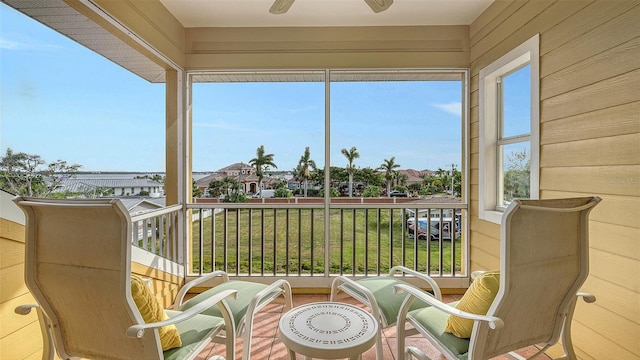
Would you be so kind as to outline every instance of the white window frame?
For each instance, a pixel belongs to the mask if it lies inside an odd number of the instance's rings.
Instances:
[[[479,219],[501,224],[503,210],[498,203],[498,185],[501,180],[497,177],[500,171],[498,161],[498,93],[497,80],[528,64],[530,65],[530,107],[530,145],[531,149],[530,190],[530,199],[539,199],[539,64],[539,35],[537,34],[483,69],[479,73]]]

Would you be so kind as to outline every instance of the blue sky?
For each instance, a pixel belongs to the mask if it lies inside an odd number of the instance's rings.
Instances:
[[[60,159],[82,165],[82,170],[164,171],[164,84],[152,84],[33,20],[0,3],[0,143],[3,156],[8,146],[17,152],[40,155],[45,161],[50,162]]]
[[[13,151],[40,155],[47,163],[60,159],[79,164],[87,171],[164,171],[164,84],[152,84],[57,33],[0,3],[0,140],[2,155],[9,146]],[[339,149],[355,146],[360,154],[355,166],[376,168],[394,155],[401,168],[425,169],[450,168],[451,163],[461,166],[460,82],[363,82],[359,83],[332,83],[331,88],[331,165],[346,166],[346,160]],[[264,145],[267,153],[272,153],[279,170],[291,170],[308,145],[318,166],[324,166],[324,83],[242,83],[238,84],[195,84],[193,98],[193,171],[215,170],[235,162],[247,162],[254,157],[257,146]]]
[[[339,150],[356,146],[360,156],[355,162],[355,166],[377,168],[387,159],[395,157],[395,162],[404,168],[425,169],[450,168],[451,163],[460,164],[461,123],[459,98],[461,93],[460,82],[372,82],[350,83],[344,82],[331,84],[331,165],[343,167],[348,162]],[[263,144],[267,153],[272,153],[279,169],[289,170],[293,168],[308,145],[317,166],[324,167],[324,83],[273,83],[195,84],[193,93],[194,142],[194,164],[215,163],[219,153],[213,150],[226,149],[235,162],[246,162],[253,158],[257,147]]]

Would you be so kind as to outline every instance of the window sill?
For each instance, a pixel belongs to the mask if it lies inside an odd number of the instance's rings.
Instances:
[[[501,225],[502,218],[503,212],[499,211],[491,210],[493,211],[487,210],[480,212],[480,219],[487,221],[492,222],[496,224]]]

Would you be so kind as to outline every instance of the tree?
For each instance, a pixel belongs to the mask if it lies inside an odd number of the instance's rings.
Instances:
[[[299,187],[297,191],[300,195],[302,191],[302,185],[305,181],[305,170],[302,165],[298,163],[295,168],[292,169],[293,177],[298,183]],[[305,188],[305,197],[307,196],[306,191],[306,185]],[[311,177],[311,174],[309,174],[309,177]]]
[[[413,184],[409,184],[407,188],[408,188],[408,190],[415,193],[419,193],[422,188],[421,184],[419,183],[411,183]]]
[[[440,167],[434,173],[434,175],[441,178],[447,174],[447,170],[445,170]]]
[[[311,172],[309,180],[315,185],[320,187],[324,186],[324,168],[320,169],[321,168],[317,168]]]
[[[397,178],[397,186],[401,186],[406,187],[406,184],[408,180],[408,175],[406,174],[399,174]]]
[[[360,180],[364,182],[367,187],[369,185],[380,186],[384,185],[384,180],[380,173],[375,169],[368,167],[357,170],[357,176]]]
[[[7,148],[5,156],[0,159],[0,188],[17,195],[39,197],[49,197],[53,196],[53,192],[59,189],[65,179],[74,177],[81,165],[76,164],[69,165],[66,161],[58,160],[48,164],[38,155],[27,154],[22,152],[18,153],[14,153],[12,149]]]
[[[274,193],[274,197],[277,198],[288,198],[292,196],[291,192],[289,190],[286,186],[287,185],[280,184],[277,188]]]
[[[198,198],[202,196],[202,192],[200,188],[196,186],[196,182],[195,179],[192,179],[192,197],[194,198]]]
[[[220,186],[224,195],[223,202],[228,203],[239,203],[248,202],[248,198],[244,193],[240,191],[240,183],[237,178],[229,176],[225,176],[223,179],[219,180]]]
[[[456,169],[454,173],[454,191],[453,196],[457,196],[454,194],[458,194],[458,196],[461,196],[462,192],[462,172]]]
[[[444,189],[445,193],[449,194],[448,193],[450,192],[446,189],[453,187],[451,186],[452,182],[452,178],[449,172],[448,172],[444,174],[441,179],[442,185]]]
[[[223,200],[223,202],[228,203],[243,203],[248,202],[248,198],[244,192],[239,192],[237,188],[235,188],[228,194],[227,194]]]
[[[238,192],[237,191],[239,187],[239,182],[236,178],[229,176],[225,176],[221,181],[225,196],[226,195],[227,195],[234,191]]]
[[[390,159],[384,159],[383,163],[379,169],[385,171],[385,178],[387,181],[387,197],[389,197],[391,189],[391,184],[394,178],[397,177],[397,173],[395,169],[400,167],[400,164],[395,164],[395,157],[391,157]]]
[[[223,192],[224,183],[220,180],[212,180],[209,184],[207,188],[207,191],[210,197],[219,197]]]
[[[381,193],[381,189],[379,186],[373,185],[368,185],[370,186],[366,186],[362,194],[362,196],[367,198],[376,197],[380,197]]]
[[[345,169],[340,167],[335,167],[331,166],[329,172],[330,170],[330,187],[336,187],[342,182],[347,180],[347,173]],[[317,168],[311,174],[310,178],[314,184],[325,188],[324,179],[324,168],[321,169]]]
[[[340,193],[336,188],[332,187],[330,189],[330,197],[339,197],[340,195]],[[325,193],[325,191],[323,188],[320,192],[320,196],[323,197],[324,197]]]
[[[503,190],[504,192],[504,199],[505,205],[509,203],[514,199],[519,198],[530,198],[530,156],[526,149],[520,152],[514,151],[509,154],[505,165]]]
[[[354,160],[360,157],[360,155],[357,151],[356,147],[352,147],[349,151],[344,147],[341,151],[343,155],[347,158],[348,162],[346,169],[348,173],[349,177],[349,187],[348,189],[349,193],[349,197],[353,197],[353,178],[354,166],[353,164]]]
[[[307,197],[307,187],[308,180],[310,176],[310,170],[316,170],[316,165],[315,161],[310,158],[310,148],[306,146],[304,154],[301,157],[298,164],[304,184],[304,197]]]
[[[156,182],[164,184],[165,182],[165,177],[161,175],[158,174],[154,174],[151,178],[151,180]]]
[[[275,154],[265,154],[264,144],[256,149],[256,157],[250,160],[249,163],[252,167],[253,165],[256,169],[256,175],[258,176],[258,180],[260,196],[262,196],[262,182],[264,175],[263,171],[265,170],[264,167],[268,166],[272,166],[277,169],[277,167],[273,159]]]
[[[340,186],[340,184],[347,181],[348,179],[348,174],[346,170],[344,168],[340,167],[330,166],[330,174],[331,186],[336,188]]]

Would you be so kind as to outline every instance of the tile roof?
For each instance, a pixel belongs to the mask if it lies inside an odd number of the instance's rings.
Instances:
[[[163,188],[164,184],[149,179],[141,178],[135,179],[66,179],[62,181],[62,187],[68,187],[77,186],[74,184],[83,184],[84,186],[102,188],[123,188],[121,187],[129,188],[134,187],[138,188],[147,187],[158,187]]]

